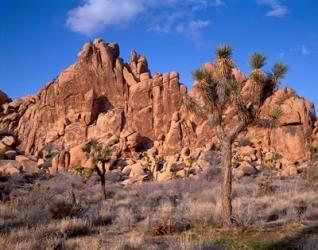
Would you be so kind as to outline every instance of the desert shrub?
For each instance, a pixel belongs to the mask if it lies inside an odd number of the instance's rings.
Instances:
[[[318,168],[316,167],[311,167],[307,168],[303,171],[302,176],[305,180],[309,181],[316,182],[318,183]]]
[[[204,170],[204,172],[202,174],[203,179],[204,179],[209,182],[214,181],[219,181],[221,176],[221,168],[213,166],[210,167]]]
[[[154,191],[154,192],[149,194],[144,200],[144,201],[143,205],[147,207],[154,208],[158,207],[163,199],[163,195],[161,191],[159,190]]]
[[[64,238],[69,239],[67,238],[72,238],[76,237],[89,235],[93,233],[94,232],[91,228],[91,226],[87,220],[77,219],[69,219],[71,220],[66,219],[61,221],[58,226],[60,231],[63,233]]]
[[[260,196],[267,195],[271,195],[275,194],[276,191],[278,187],[269,181],[264,181],[257,183],[258,191],[258,192]]]
[[[93,217],[90,221],[93,226],[104,226],[111,225],[113,222],[113,217],[110,215],[106,216],[99,216]]]
[[[91,224],[95,226],[104,226],[111,225],[113,222],[115,218],[115,215],[113,210],[111,206],[107,204],[102,204],[97,207],[90,207],[86,212],[84,216],[86,218],[87,218],[90,223]]]
[[[215,243],[208,239],[199,236],[194,238],[192,235],[187,233],[188,234],[181,235],[175,240],[169,243],[169,246],[166,247],[166,249],[173,250],[205,250],[216,249],[214,250],[220,249],[220,250],[225,248],[222,245]]]
[[[216,203],[210,202],[203,202],[191,201],[193,202],[188,202],[187,205],[188,209],[186,211],[185,216],[190,222],[191,220],[191,224],[199,225],[203,226],[211,224],[219,224],[221,221],[221,203],[219,202],[215,204]]]
[[[115,221],[117,224],[122,225],[126,227],[128,227],[129,230],[131,230],[132,226],[137,220],[137,216],[135,212],[131,209],[126,207],[120,207],[117,212],[116,218]]]
[[[180,220],[176,220],[173,218],[166,220],[159,222],[158,222],[151,227],[149,231],[149,233],[153,236],[158,236],[169,235],[177,233],[181,233],[190,229],[191,227],[191,225],[188,220],[184,219]]]
[[[305,220],[318,221],[318,207],[313,204],[309,204],[311,205],[307,205],[309,206],[305,208],[307,209],[300,214],[301,215],[301,219]]]
[[[251,141],[247,138],[241,138],[239,141],[239,146],[243,147],[246,146],[251,146],[252,145]]]
[[[6,176],[1,176],[0,174],[0,200],[1,202],[5,202],[10,200],[10,198],[9,196],[12,189],[12,187],[9,182],[9,178],[8,180]]]
[[[38,224],[42,224],[46,222],[47,220],[47,215],[46,211],[37,206],[30,206],[32,207],[27,207],[24,209],[19,211],[18,216],[19,219],[24,222],[24,225],[31,226],[37,225]]]
[[[2,242],[3,249],[58,249],[71,249],[66,247],[64,237],[62,233],[56,226],[54,223],[53,225],[49,225],[32,228],[26,227],[22,227],[9,234],[5,236],[7,241]],[[0,242],[1,244],[1,237]]]
[[[124,239],[121,239],[115,243],[111,246],[111,249],[118,250],[132,250],[147,249],[152,249],[150,248],[149,248],[149,244],[146,243],[143,235],[130,234],[129,236]]]
[[[49,205],[47,209],[48,211],[48,218],[51,219],[62,219],[68,217],[80,216],[82,214],[83,210],[84,209],[80,206],[82,205],[70,203],[63,200],[57,200],[59,201],[55,201]]]

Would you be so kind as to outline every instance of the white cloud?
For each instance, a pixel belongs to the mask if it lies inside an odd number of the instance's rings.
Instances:
[[[301,54],[304,55],[308,55],[309,54],[309,50],[307,49],[305,45],[302,45],[301,50]]]
[[[199,20],[193,20],[188,23],[179,23],[176,28],[176,30],[178,33],[183,35],[187,37],[193,41],[198,44],[201,44],[202,42],[201,29],[205,28],[209,26],[210,26],[210,21],[206,20],[202,20],[198,19]]]
[[[188,29],[197,30],[204,28],[202,23],[196,23],[195,19],[192,14],[197,11],[211,7],[217,7],[224,6],[225,4],[224,0],[84,0],[83,4],[77,7],[69,12],[66,24],[72,31],[88,35],[92,35],[101,31],[110,26],[116,26],[130,23],[142,16],[148,16],[148,21],[150,29],[159,32],[173,32],[178,24],[178,19],[186,18]],[[159,9],[167,14],[157,17],[161,14],[157,13]],[[181,14],[183,16],[177,16]]]
[[[89,35],[93,34],[103,29],[107,26],[113,25],[117,25],[129,22],[144,10],[144,6],[141,1],[137,0],[115,0],[117,1],[109,0],[86,0],[85,4],[74,9],[69,12],[67,21],[67,25],[72,31]]]
[[[288,7],[280,2],[279,0],[258,0],[258,4],[261,5],[266,5],[270,6],[271,10],[267,12],[267,16],[276,17],[280,18],[286,16],[288,12]]]

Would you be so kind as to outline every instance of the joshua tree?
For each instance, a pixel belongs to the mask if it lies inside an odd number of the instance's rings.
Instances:
[[[184,99],[184,103],[189,110],[206,119],[216,128],[216,133],[221,145],[221,154],[222,158],[221,162],[224,172],[223,176],[222,193],[223,221],[224,226],[232,226],[232,201],[231,197],[232,189],[232,143],[240,132],[245,129],[251,124],[261,125],[263,126],[272,124],[274,119],[259,119],[260,108],[264,100],[266,91],[272,91],[277,88],[280,79],[284,76],[287,71],[287,67],[282,63],[276,63],[271,74],[266,74],[260,69],[266,64],[266,57],[259,53],[255,53],[251,56],[250,63],[252,67],[252,71],[248,77],[241,82],[237,81],[232,71],[236,67],[231,58],[233,49],[227,45],[221,45],[216,50],[216,58],[213,65],[213,69],[204,68],[194,70],[194,77],[197,82],[197,87],[204,101],[204,105],[200,105],[192,98],[186,95]],[[242,88],[247,81],[251,82],[253,87],[248,97],[243,97],[241,93]],[[232,126],[226,125],[230,119],[234,121]],[[230,106],[235,112],[228,112]]]
[[[94,140],[93,140],[89,142],[82,148],[82,150],[90,155],[93,167],[94,168],[86,168],[80,167],[76,170],[80,171],[83,176],[85,183],[92,175],[94,170],[97,173],[100,178],[101,188],[101,195],[103,200],[107,199],[106,189],[105,188],[106,180],[105,176],[107,171],[106,164],[109,163],[110,165],[108,169],[110,169],[114,163],[112,160],[111,155],[112,151],[108,148],[103,148],[102,144],[101,144]]]

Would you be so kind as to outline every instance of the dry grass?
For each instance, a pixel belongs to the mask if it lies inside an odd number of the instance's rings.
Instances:
[[[299,237],[300,233],[306,228],[308,223],[318,222],[318,184],[314,178],[299,178],[285,180],[275,179],[270,183],[264,176],[254,179],[248,177],[234,181],[233,198],[233,209],[237,228],[225,233],[220,227],[221,222],[220,185],[220,171],[212,170],[197,179],[178,180],[164,183],[147,183],[130,187],[125,189],[113,182],[107,183],[107,190],[112,198],[104,202],[100,201],[98,180],[92,178],[88,184],[83,184],[80,177],[69,174],[61,174],[53,177],[45,176],[24,176],[1,179],[0,185],[7,185],[7,194],[0,197],[0,249],[177,249],[260,249],[272,249],[287,236],[290,240],[297,234],[297,242],[301,242],[303,249],[314,249],[317,244],[318,229]],[[271,235],[258,242],[259,235]]]

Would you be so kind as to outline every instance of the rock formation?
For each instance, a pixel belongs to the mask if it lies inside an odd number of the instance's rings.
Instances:
[[[158,179],[168,179],[174,176],[185,176],[205,165],[207,161],[201,159],[218,143],[214,135],[214,128],[204,120],[188,113],[182,104],[183,96],[187,91],[186,87],[179,83],[179,76],[177,72],[163,74],[150,74],[146,57],[132,50],[130,63],[125,63],[120,57],[119,45],[112,43],[107,43],[97,38],[94,42],[85,44],[75,63],[63,71],[57,78],[50,82],[36,94],[11,101],[0,91],[0,130],[9,131],[17,137],[19,144],[15,151],[19,154],[31,155],[45,159],[50,152],[55,150],[59,153],[53,159],[54,171],[63,168],[75,168],[77,164],[85,164],[88,160],[80,150],[83,144],[89,140],[95,139],[104,144],[117,145],[122,155],[131,159],[131,171],[140,172],[139,153],[148,152],[149,160],[148,164],[157,165],[152,167]],[[240,134],[240,140],[249,140],[253,149],[244,148],[239,162],[254,162],[255,167],[261,164],[261,158],[271,152],[279,152],[289,163],[306,158],[309,145],[318,145],[318,125],[313,104],[297,95],[294,91],[288,88],[282,88],[267,98],[261,112],[264,117],[268,116],[271,108],[276,105],[281,106],[284,114],[278,128],[266,129],[252,127]],[[171,174],[160,175],[161,168],[158,164],[160,157],[173,158],[166,160],[165,166]],[[195,84],[188,94],[200,100]],[[246,78],[239,70],[235,70],[235,74],[238,79]],[[243,95],[248,95],[249,82],[243,88]],[[204,66],[213,71],[213,64],[209,63]],[[183,166],[182,162],[196,160],[195,164],[192,162]],[[186,149],[190,150],[188,154],[179,155]],[[242,169],[248,169],[246,163]],[[249,149],[254,153],[246,153]],[[254,172],[250,169],[244,172]]]

